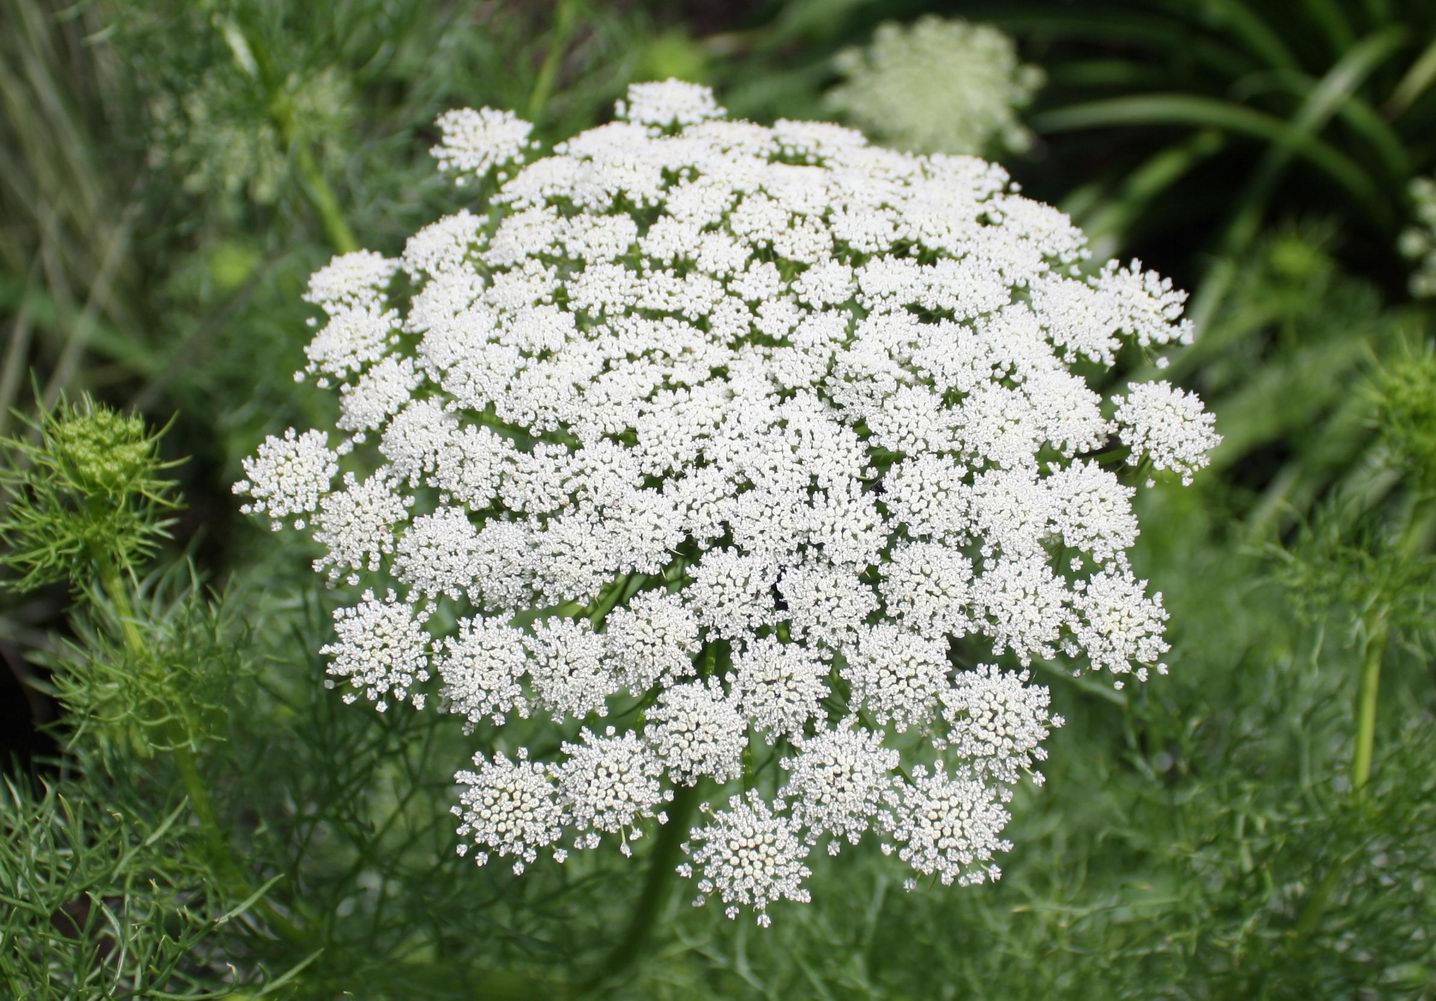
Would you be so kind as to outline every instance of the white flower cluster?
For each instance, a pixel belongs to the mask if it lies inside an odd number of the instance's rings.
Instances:
[[[844,79],[826,95],[831,107],[859,127],[900,148],[925,153],[981,154],[1005,150],[1021,152],[1031,144],[1031,134],[1019,123],[1016,112],[1030,103],[1044,78],[1038,67],[1020,64],[1013,40],[994,27],[927,15],[906,26],[890,22],[879,25],[866,49],[845,49],[835,58],[835,67]]]
[[[1415,179],[1410,185],[1410,196],[1413,208],[1413,224],[1401,233],[1399,243],[1400,252],[1414,263],[1409,282],[1411,296],[1418,298],[1436,298],[1436,177]]]
[[[335,616],[331,679],[383,708],[404,703],[459,715],[484,746],[460,774],[459,831],[479,862],[506,858],[516,869],[615,839],[622,849],[669,817],[678,797],[705,796],[705,821],[687,833],[686,873],[730,914],[806,897],[809,854],[871,837],[922,877],[965,884],[994,877],[1012,789],[1044,760],[1043,740],[1062,722],[1025,668],[1039,657],[1124,678],[1162,669],[1164,610],[1127,563],[1137,530],[1122,451],[1186,478],[1215,439],[1198,399],[1158,383],[1103,396],[1080,375],[1112,367],[1120,350],[1153,350],[1191,338],[1177,291],[1136,264],[1084,273],[1085,241],[1062,213],[1019,196],[1000,168],[973,158],[912,155],[869,145],[859,133],[823,122],[730,122],[705,88],[673,82],[633,87],[615,122],[586,131],[517,167],[485,203],[420,230],[396,261],[366,252],[342,256],[314,276],[307,298],[323,311],[302,374],[339,389],[335,432],[288,432],[261,445],[236,490],[275,525],[308,522],[325,578],[368,590]],[[489,111],[446,115],[440,161],[462,179],[530,154],[523,122]],[[547,726],[543,747],[502,751]]]

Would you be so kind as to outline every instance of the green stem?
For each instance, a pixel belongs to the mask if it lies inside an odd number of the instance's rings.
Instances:
[[[177,733],[172,753],[187,797],[199,821],[206,848],[216,866],[220,869],[229,895],[241,899],[250,897],[252,890],[243,871],[235,859],[218,819],[212,800],[200,774],[190,744],[192,733]],[[139,630],[133,606],[119,571],[112,560],[99,551],[92,551],[101,588],[114,606],[124,640],[131,654],[142,662],[147,655],[144,639]],[[291,945],[302,945],[307,941],[302,931],[261,897],[255,904],[275,932]]]
[[[681,786],[677,790],[667,812],[667,822],[660,827],[650,858],[642,889],[623,935],[610,952],[594,978],[584,985],[580,993],[585,996],[592,990],[608,982],[631,966],[638,957],[666,900],[683,843],[689,832],[689,821],[698,800],[697,786]]]
[[[1381,666],[1387,642],[1387,628],[1384,616],[1378,612],[1368,616],[1368,633],[1358,692],[1357,707],[1357,728],[1351,775],[1352,793],[1359,800],[1363,798],[1370,778],[1372,764]]]
[[[258,36],[236,21],[226,20],[220,29],[239,68],[253,79],[264,92],[268,114],[284,146],[292,152],[306,198],[317,213],[331,245],[341,254],[355,251],[360,247],[348,224],[337,198],[328,184],[295,118],[293,103],[284,89],[284,83]]]
[[[623,597],[626,589],[631,580],[630,575],[620,575],[612,584],[608,590],[598,601],[590,617],[590,622],[593,627],[597,628]]]
[[[336,197],[324,177],[309,147],[301,141],[295,140],[295,162],[301,176],[305,193],[319,217],[330,243],[341,254],[352,252],[360,248],[349,226]]]
[[[593,978],[580,986],[578,995],[585,996],[631,966],[638,956],[666,899],[683,843],[689,832],[689,822],[698,801],[697,785],[678,787],[667,811],[667,818],[656,836],[643,886],[622,938],[615,944]],[[700,677],[707,677],[715,665],[718,651],[716,643],[706,643],[693,659]]]
[[[526,115],[530,122],[537,122],[553,93],[557,79],[557,75],[569,38],[574,20],[575,4],[572,0],[560,0],[552,36],[528,103]]]
[[[137,657],[143,657],[145,650],[142,637],[135,622],[135,614],[119,573],[112,561],[96,550],[92,550],[92,557],[95,562],[102,589],[115,607],[123,637],[131,653]]]
[[[1364,618],[1366,640],[1357,697],[1355,744],[1351,769],[1352,798],[1360,804],[1365,798],[1372,770],[1381,667],[1388,641],[1389,629],[1385,609],[1378,605],[1369,611]],[[1348,859],[1342,858],[1335,861],[1309,897],[1292,931],[1295,937],[1302,938],[1317,926],[1345,869]],[[1396,550],[1404,558],[1409,557],[1423,542],[1431,523],[1432,511],[1422,513],[1419,500],[1408,516],[1408,521]]]

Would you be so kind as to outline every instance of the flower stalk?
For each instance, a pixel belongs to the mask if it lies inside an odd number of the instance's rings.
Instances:
[[[585,992],[611,980],[629,968],[639,956],[652,931],[656,919],[667,899],[681,852],[681,846],[688,834],[689,823],[698,799],[698,786],[681,786],[676,790],[667,812],[667,821],[659,828],[641,890],[622,936],[607,956],[593,980],[584,987]]]

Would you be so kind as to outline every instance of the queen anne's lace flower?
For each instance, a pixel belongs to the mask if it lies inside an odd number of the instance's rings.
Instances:
[[[1005,672],[992,665],[980,665],[973,670],[957,672],[951,687],[940,696],[946,733],[935,741],[941,747],[950,748],[979,773],[984,773],[1001,782],[1015,785],[1024,774],[1031,774],[1038,785],[1043,781],[1041,773],[1034,770],[1035,763],[1046,760],[1047,753],[1043,745],[1052,727],[1061,726],[1064,720],[1049,713],[1050,695],[1044,686],[1030,684],[1030,672]]]
[[[502,171],[483,204],[424,227],[396,261],[366,252],[343,255],[315,275],[306,296],[322,313],[302,366],[320,384],[337,384],[336,444],[316,430],[269,439],[245,465],[245,509],[280,526],[306,523],[322,549],[315,570],[362,593],[341,603],[326,654],[332,681],[384,708],[401,703],[456,714],[476,738],[507,742],[519,717],[541,751],[483,755],[458,776],[460,836],[479,853],[524,865],[617,838],[622,847],[666,820],[670,797],[709,796],[709,819],[690,833],[686,871],[731,914],[802,899],[810,850],[873,836],[919,874],[961,884],[994,877],[1013,786],[1039,766],[1053,717],[1046,690],[997,660],[1058,659],[1123,680],[1163,669],[1165,611],[1127,563],[1138,529],[1118,455],[1190,478],[1217,439],[1197,398],[1158,382],[1107,399],[1079,373],[1111,367],[1127,343],[1149,352],[1190,339],[1180,293],[1138,265],[1086,268],[1084,238],[1060,212],[1019,196],[1000,168],[971,158],[913,155],[870,146],[859,132],[820,122],[730,122],[706,88],[672,82],[634,87],[615,120],[535,156],[527,123],[494,111],[446,114],[436,155],[456,179]]]
[[[789,778],[780,795],[790,803],[792,814],[811,840],[829,834],[828,851],[837,855],[843,840],[856,844],[878,813],[893,784],[900,757],[896,750],[883,746],[883,733],[858,727],[851,716],[833,728],[793,740],[799,752],[784,764]]]
[[[469,729],[487,717],[499,725],[510,715],[527,716],[529,705],[520,681],[528,668],[528,651],[522,635],[503,620],[474,616],[460,621],[456,635],[446,637],[435,652],[434,665],[443,683],[442,693],[453,712],[464,715]]]
[[[602,834],[619,834],[622,854],[631,854],[629,842],[642,834],[636,826],[640,820],[657,816],[661,824],[665,818],[659,809],[672,795],[660,784],[661,764],[651,750],[631,730],[620,735],[610,726],[601,737],[585,729],[579,742],[562,745],[567,759],[553,769],[568,822],[580,832],[576,845],[582,848],[596,848]]]
[[[240,508],[245,514],[267,515],[276,529],[291,519],[298,529],[305,525],[303,516],[315,510],[339,469],[336,455],[330,449],[322,432],[312,430],[299,434],[291,427],[281,436],[272,436],[260,445],[255,456],[242,460],[246,479],[235,484],[234,493],[247,494],[252,500]]]
[[[389,590],[381,600],[371,591],[364,592],[361,602],[353,607],[341,607],[334,612],[336,641],[321,648],[320,653],[331,658],[328,673],[334,678],[342,678],[372,701],[381,712],[387,708],[389,699],[411,700],[417,708],[423,708],[427,697],[416,687],[429,679],[428,635],[423,626],[423,614]],[[345,702],[356,701],[357,695],[351,692],[344,695]]]
[[[997,790],[966,769],[950,776],[941,771],[918,766],[911,780],[897,783],[888,798],[888,807],[881,819],[886,839],[884,847],[896,846],[898,856],[919,874],[937,877],[944,884],[969,885],[1000,877],[1000,869],[991,861],[996,852],[1010,850],[1011,844],[999,837],[1010,816],[1000,802]],[[916,880],[909,879],[909,890]]]
[[[481,179],[491,170],[519,160],[528,146],[532,125],[517,118],[512,112],[483,108],[479,109],[455,109],[440,115],[437,124],[441,133],[441,141],[431,151],[442,171],[455,175],[455,183],[462,186],[472,179]]]
[[[834,62],[845,79],[828,94],[830,104],[857,124],[900,147],[917,151],[977,154],[999,148],[1021,151],[1031,143],[1031,135],[1019,124],[1015,112],[1029,103],[1043,80],[1039,69],[1019,63],[1013,41],[994,27],[926,16],[907,26],[890,23],[879,25],[867,49],[844,50]]]
[[[485,865],[491,854],[515,859],[512,870],[521,875],[526,866],[536,860],[539,851],[555,844],[562,834],[564,815],[551,774],[544,766],[527,760],[527,752],[521,749],[516,761],[500,755],[488,762],[481,753],[473,758],[478,771],[460,770],[455,780],[463,786],[459,803],[451,811],[461,819],[457,834],[481,848],[474,856],[477,865]],[[460,855],[467,854],[469,846],[465,841],[458,849]],[[553,855],[561,860],[565,852],[558,848]]]
[[[704,681],[691,681],[669,689],[659,696],[657,703],[649,712],[646,732],[669,774],[675,782],[690,786],[706,776],[721,784],[740,777],[742,754],[748,743],[746,718],[724,693],[716,678],[709,678]]]

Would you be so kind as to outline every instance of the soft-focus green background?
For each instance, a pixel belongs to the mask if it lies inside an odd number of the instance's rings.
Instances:
[[[39,968],[59,967],[42,997],[553,997],[586,980],[637,896],[641,867],[604,857],[539,869],[522,880],[454,861],[449,778],[464,741],[450,724],[347,710],[320,685],[327,614],[302,552],[240,519],[229,491],[241,458],[266,433],[322,417],[326,403],[292,380],[309,333],[300,294],[309,272],[352,242],[393,254],[416,227],[459,204],[428,161],[434,116],[453,105],[512,107],[550,140],[605,119],[628,81],[676,76],[712,84],[735,116],[822,117],[834,52],[865,41],[878,23],[934,12],[998,24],[1048,80],[1025,118],[1037,141],[1004,162],[1030,193],[1070,210],[1105,255],[1136,256],[1191,290],[1201,336],[1169,372],[1209,401],[1225,441],[1195,485],[1149,492],[1137,562],[1171,609],[1171,676],[1123,692],[1045,671],[1067,725],[1053,737],[1045,787],[1019,794],[1004,880],[991,887],[903,894],[895,870],[865,848],[816,864],[812,906],[778,908],[770,931],[670,902],[641,958],[602,991],[628,998],[1375,998],[1436,996],[1436,744],[1430,651],[1436,422],[1432,305],[1410,300],[1398,236],[1411,221],[1410,180],[1436,173],[1436,9],[1426,0],[1090,0],[1077,3],[735,2],[135,0],[0,1],[0,433],[25,433],[19,416],[85,392],[164,426],[186,504],[139,600],[173,662],[215,664],[216,737],[196,759],[242,872],[215,866],[173,761],[66,714],[53,680],[105,664],[106,609],[80,615],[65,587],[0,597],[5,771],[14,783],[0,800],[0,997]],[[1352,789],[1361,679],[1378,682],[1370,786]]]

